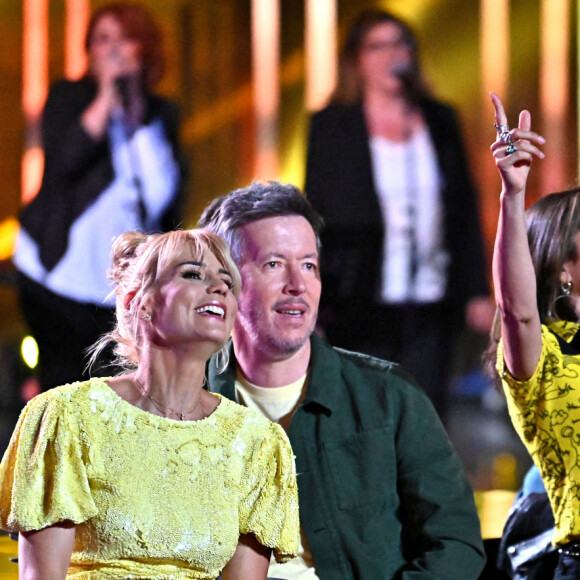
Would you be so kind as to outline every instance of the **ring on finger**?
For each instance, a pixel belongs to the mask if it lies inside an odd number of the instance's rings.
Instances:
[[[509,145],[512,143],[509,125],[507,124],[497,125],[499,124],[493,123],[499,136],[500,141]]]
[[[500,141],[501,141],[509,146],[513,145],[511,134],[508,132],[501,134],[500,137]]]
[[[511,138],[505,150],[506,151],[506,155],[510,155],[517,151],[517,147],[511,142]]]

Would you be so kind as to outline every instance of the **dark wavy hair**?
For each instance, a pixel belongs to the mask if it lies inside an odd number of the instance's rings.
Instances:
[[[580,187],[551,194],[541,198],[526,211],[528,241],[536,279],[536,296],[540,322],[544,324],[560,321],[578,322],[578,317],[570,301],[561,289],[560,275],[566,262],[578,259],[578,255],[575,237],[580,230]],[[497,380],[496,364],[497,348],[501,337],[499,312],[496,313],[490,336],[490,345],[484,356],[485,367],[488,375]]]
[[[358,59],[367,36],[371,29],[378,25],[386,23],[393,23],[399,27],[403,35],[403,40],[411,50],[411,61],[409,70],[405,76],[404,83],[408,98],[413,101],[417,101],[422,97],[430,94],[422,77],[419,61],[419,54],[417,38],[409,24],[400,18],[389,12],[376,8],[371,8],[360,13],[351,24],[346,36],[339,58],[339,68],[337,85],[330,99],[330,103],[345,104],[353,104],[362,100],[362,85],[358,69]]]
[[[575,236],[580,230],[580,187],[546,196],[532,205],[527,212],[528,239],[537,281],[537,302],[541,323],[547,323],[558,320],[566,320],[576,322],[578,319],[574,309],[569,300],[564,297],[561,290],[560,275],[565,263],[578,258]]]
[[[99,6],[92,14],[88,27],[85,39],[85,48],[88,52],[96,24],[104,16],[109,15],[116,19],[130,39],[137,40],[140,44],[144,75],[143,81],[147,87],[151,88],[161,80],[165,71],[165,58],[163,49],[162,34],[160,27],[150,11],[140,4],[120,2],[116,2]]]

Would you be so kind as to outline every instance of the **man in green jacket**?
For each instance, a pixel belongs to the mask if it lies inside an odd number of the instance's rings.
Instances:
[[[218,233],[228,241],[242,277],[242,289],[225,372],[219,356],[209,366],[209,389],[257,410],[286,428],[296,457],[303,553],[289,564],[271,566],[268,577],[295,580],[477,579],[485,562],[479,522],[471,490],[459,460],[430,401],[401,366],[367,356],[333,348],[314,332],[321,290],[318,260],[322,220],[295,186],[272,183],[256,183],[213,200],[200,219],[199,226]]]

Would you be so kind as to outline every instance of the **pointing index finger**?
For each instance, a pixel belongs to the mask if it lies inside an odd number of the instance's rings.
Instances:
[[[508,124],[507,118],[501,99],[494,93],[490,91],[490,95],[495,112],[495,121],[496,125],[500,126]]]

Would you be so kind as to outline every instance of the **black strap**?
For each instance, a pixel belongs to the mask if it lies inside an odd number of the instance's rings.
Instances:
[[[576,332],[576,333],[572,340],[568,342],[554,331],[550,329],[550,332],[557,338],[562,354],[569,355],[580,355],[580,330]]]

